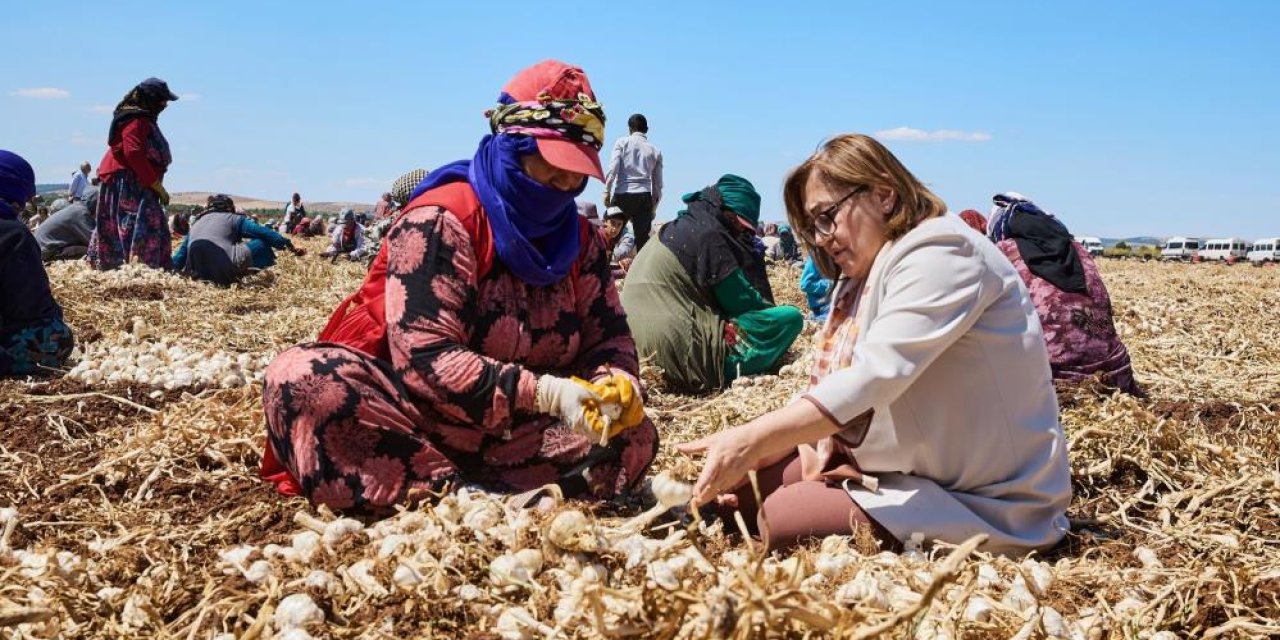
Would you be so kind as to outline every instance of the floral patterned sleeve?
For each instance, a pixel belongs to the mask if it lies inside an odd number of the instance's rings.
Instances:
[[[583,248],[583,255],[579,257],[579,267],[575,284],[577,313],[582,322],[582,349],[574,363],[574,370],[585,377],[597,377],[616,371],[626,373],[638,382],[639,368],[637,352],[612,274],[612,268],[600,233],[589,233]]]
[[[392,365],[412,395],[431,405],[433,410],[461,423],[498,433],[508,426],[514,411],[534,411],[537,377],[523,367],[483,356],[469,348],[477,291],[476,261],[468,234],[454,215],[438,207],[423,207],[406,214],[389,232],[386,295],[386,316]]]

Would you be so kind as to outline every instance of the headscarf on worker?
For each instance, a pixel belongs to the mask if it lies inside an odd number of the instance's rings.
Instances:
[[[108,137],[108,145],[119,143],[123,128],[129,121],[139,118],[146,118],[154,123],[170,101],[177,101],[180,97],[173,93],[165,82],[153,77],[145,80],[130,90],[114,109]]]
[[[1028,268],[1036,275],[1050,282],[1063,291],[1087,294],[1083,265],[1073,246],[1073,236],[1060,221],[1020,194],[1013,192],[999,193],[994,196],[988,233],[993,242],[997,243],[1008,238],[1013,239]]]
[[[713,185],[682,197],[688,207],[659,231],[659,241],[646,244],[631,265],[622,297],[641,356],[653,356],[670,387],[690,391],[706,391],[721,388],[739,376],[761,373],[774,367],[803,329],[803,314],[795,307],[775,305],[762,254],[754,247],[760,212],[760,197],[749,180],[727,173]]]
[[[764,263],[754,250],[754,230],[760,216],[760,197],[750,182],[739,176],[726,174],[714,185],[681,197],[688,207],[678,213],[677,220],[664,226],[659,235],[660,241],[672,251],[698,287],[709,290],[722,282],[736,270],[741,269],[747,280],[770,305],[774,302]]]
[[[982,235],[987,235],[987,229],[988,223],[986,217],[979,212],[973,209],[966,209],[959,214],[959,217],[970,227]]]
[[[34,170],[22,156],[0,149],[0,376],[27,375],[60,367],[66,360],[74,345],[71,330],[65,325],[61,308],[52,296],[48,278],[42,262],[38,243],[18,215],[21,206],[36,194]]]
[[[522,280],[532,285],[545,286],[561,281],[577,259],[580,246],[577,209],[574,199],[585,190],[586,181],[576,190],[566,191],[539,183],[524,172],[520,158],[537,152],[550,159],[553,154],[566,154],[580,165],[577,172],[602,178],[598,155],[602,143],[605,117],[602,108],[593,98],[584,74],[580,77],[582,92],[575,98],[519,101],[511,96],[526,88],[508,85],[499,97],[499,107],[489,113],[491,134],[484,137],[472,159],[453,162],[433,171],[415,190],[411,198],[441,185],[464,180],[470,184],[483,207],[492,231],[496,256]],[[580,150],[584,146],[598,152],[588,156]]]

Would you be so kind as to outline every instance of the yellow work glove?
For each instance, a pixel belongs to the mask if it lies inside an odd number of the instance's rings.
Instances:
[[[577,378],[571,378],[574,382],[587,389],[599,400],[593,407],[590,401],[584,411],[584,416],[588,425],[604,441],[625,430],[641,424],[645,418],[643,401],[629,379],[625,375],[613,374],[595,383],[591,383]]]
[[[150,187],[157,195],[161,204],[164,206],[168,206],[170,202],[170,196],[160,180],[156,180]]]

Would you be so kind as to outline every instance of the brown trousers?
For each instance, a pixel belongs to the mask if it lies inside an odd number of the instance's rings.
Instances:
[[[900,542],[886,529],[867,515],[851,498],[846,490],[838,483],[819,480],[803,480],[799,455],[793,453],[781,461],[756,473],[763,502],[763,509],[757,502],[750,482],[735,492],[738,503],[737,508],[722,506],[711,509],[731,523],[734,510],[741,512],[751,534],[761,536],[770,551],[784,549],[831,535],[853,535],[858,527],[869,527],[872,534],[885,550],[901,550]]]

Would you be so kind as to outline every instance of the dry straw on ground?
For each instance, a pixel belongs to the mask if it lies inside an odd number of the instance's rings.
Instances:
[[[1110,396],[1088,388],[1062,391],[1062,404],[1076,493],[1071,510],[1074,530],[1060,548],[1029,561],[992,558],[972,551],[978,541],[899,556],[875,551],[865,539],[829,538],[790,554],[765,558],[757,545],[700,523],[665,516],[645,527],[631,519],[647,507],[638,501],[594,507],[547,497],[548,511],[518,511],[500,497],[470,490],[374,524],[344,519],[277,496],[255,477],[263,431],[255,360],[244,366],[246,386],[157,385],[117,381],[0,382],[0,636],[20,638],[89,637],[265,638],[507,637],[511,638],[722,637],[1256,637],[1280,633],[1280,475],[1277,469],[1280,383],[1280,269],[1106,262],[1103,266],[1124,334],[1150,399]],[[51,269],[55,290],[91,359],[163,341],[196,352],[265,357],[314,334],[332,307],[362,276],[358,265],[284,256],[277,271],[228,290],[136,270],[106,276],[66,263]],[[650,409],[665,439],[655,470],[689,480],[697,467],[674,453],[671,445],[751,418],[786,401],[805,384],[805,344],[782,374],[702,398],[652,391]],[[801,303],[794,269],[772,273],[782,302]]]

